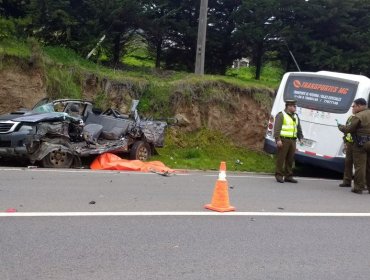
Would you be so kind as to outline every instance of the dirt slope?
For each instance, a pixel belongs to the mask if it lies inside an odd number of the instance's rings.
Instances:
[[[21,108],[30,108],[38,101],[42,98],[46,96],[46,88],[43,76],[39,71],[30,71],[27,69],[23,69],[20,67],[13,68],[0,70],[0,113],[4,113]]]
[[[188,131],[193,131],[203,127],[220,131],[224,134],[232,139],[234,143],[240,146],[260,150],[263,148],[263,142],[270,110],[266,106],[262,105],[250,96],[242,93],[236,93],[228,97],[234,99],[235,104],[225,107],[223,101],[205,103],[207,104],[193,102],[190,106],[186,104],[178,105],[175,110],[177,119],[182,120],[183,125],[181,130]]]

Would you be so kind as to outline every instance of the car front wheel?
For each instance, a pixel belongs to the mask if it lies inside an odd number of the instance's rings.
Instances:
[[[69,168],[72,166],[73,162],[73,154],[69,153],[63,149],[59,148],[52,151],[45,156],[41,161],[41,165],[46,168]],[[68,147],[68,143],[60,139],[51,139],[50,143],[62,145],[65,147]]]

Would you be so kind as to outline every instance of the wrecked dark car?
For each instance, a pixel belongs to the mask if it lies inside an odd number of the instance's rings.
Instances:
[[[133,100],[129,114],[123,114],[114,109],[109,109],[103,112],[93,108],[93,103],[88,101],[72,99],[62,99],[51,101],[47,99],[43,99],[30,110],[21,110],[0,116],[0,158],[18,157],[28,159],[32,164],[39,163],[44,167],[53,168],[81,167],[81,158],[108,152],[119,154],[124,153],[129,154],[130,159],[147,160],[155,151],[155,147],[163,147],[165,131],[167,123],[163,121],[142,120],[137,111],[138,100]]]

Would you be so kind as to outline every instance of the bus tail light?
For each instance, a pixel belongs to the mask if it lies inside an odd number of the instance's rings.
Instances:
[[[267,128],[267,134],[268,136],[272,136],[273,132],[272,134],[274,126],[274,116],[271,115],[269,119],[269,122]]]

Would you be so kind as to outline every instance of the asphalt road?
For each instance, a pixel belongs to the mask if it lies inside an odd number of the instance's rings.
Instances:
[[[340,181],[314,178],[299,178],[299,184],[277,184],[272,176],[251,174],[227,174],[230,202],[238,210],[230,215],[205,210],[202,206],[210,202],[218,173],[193,172],[166,177],[155,174],[129,173],[111,171],[26,169],[0,168],[0,279],[8,280],[75,279],[265,279],[368,279],[370,274],[370,238],[367,233],[370,228],[370,194],[354,195],[347,189],[338,187]],[[9,208],[17,209],[17,213],[4,213]]]

